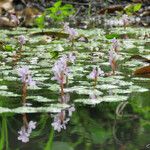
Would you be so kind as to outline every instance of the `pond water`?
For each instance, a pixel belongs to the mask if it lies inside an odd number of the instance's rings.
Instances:
[[[111,30],[100,29],[82,30],[77,30],[81,37],[87,37],[85,41],[79,40],[75,40],[73,47],[67,38],[59,38],[59,34],[63,29],[52,29],[47,31],[57,32],[58,36],[49,37],[45,35],[35,35],[34,32],[40,32],[40,30],[35,28],[31,29],[19,28],[12,30],[0,30],[0,42],[5,43],[7,51],[2,49],[0,52],[0,130],[0,150],[141,150],[150,149],[150,78],[137,77],[133,76],[133,71],[140,67],[149,65],[144,62],[134,59],[130,59],[130,57],[137,54],[150,60],[150,40],[146,36],[150,31],[148,28],[120,28],[111,28]],[[53,76],[52,68],[57,59],[63,55],[71,53],[76,54],[76,60],[74,64],[69,64],[71,72],[69,76],[67,85],[64,89],[66,99],[69,103],[60,103],[60,86],[56,81],[50,80]],[[95,66],[100,66],[105,73],[111,72],[111,68],[109,64],[108,52],[112,45],[111,39],[109,39],[111,35],[116,35],[119,43],[117,70],[115,75],[99,77],[95,87],[93,81],[87,77]],[[28,87],[26,100],[27,104],[22,106],[22,83],[17,73],[17,69],[23,66],[28,66],[37,85],[33,87]],[[23,126],[27,126],[30,122],[32,132],[26,137],[27,143],[23,142],[17,138],[22,134],[18,133]],[[17,41],[19,35],[24,35],[27,40],[21,51],[13,51],[10,49],[16,49]],[[54,128],[56,124],[55,119],[59,118],[63,123],[62,127],[59,132]]]

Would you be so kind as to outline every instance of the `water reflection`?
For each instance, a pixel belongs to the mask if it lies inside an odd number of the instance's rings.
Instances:
[[[59,133],[62,129],[66,129],[66,126],[69,121],[71,116],[73,115],[71,114],[75,111],[75,107],[73,106],[71,106],[71,107],[65,110],[63,110],[59,113],[53,116],[54,118],[54,119],[51,125],[53,126],[54,130],[58,131]]]
[[[20,140],[25,143],[29,142],[29,138],[31,133],[32,133],[32,130],[36,128],[36,126],[37,122],[31,121],[28,122],[27,117],[27,115],[25,114],[23,114],[23,126],[22,126],[20,131],[17,133],[19,133],[18,140]]]

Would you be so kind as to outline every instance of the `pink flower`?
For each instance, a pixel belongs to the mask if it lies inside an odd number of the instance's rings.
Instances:
[[[70,118],[71,117],[73,112],[75,111],[75,107],[73,106],[72,106],[67,109],[62,111],[54,116],[54,121],[50,124],[53,126],[54,130],[58,131],[59,133],[62,129],[66,129],[66,126],[70,119],[69,116]],[[66,115],[68,114],[69,117],[67,119]]]
[[[65,84],[66,82],[66,77],[69,75],[70,71],[67,65],[68,59],[66,55],[65,55],[61,57],[54,65],[52,69],[53,73],[54,73],[54,77],[52,77],[52,80],[57,80],[57,82],[61,84]]]
[[[26,83],[30,86],[35,86],[36,82],[35,84],[35,80],[34,82],[31,76],[31,74],[28,67],[27,66],[23,66],[23,67],[18,69],[18,75],[20,76],[23,83]]]
[[[64,26],[64,31],[69,34],[69,39],[70,41],[74,40],[77,35],[78,37],[78,33],[74,28],[70,28],[69,26],[69,23],[65,23]]]
[[[36,128],[36,126],[37,122],[30,121],[28,124],[28,133],[31,134],[32,130]]]
[[[19,133],[18,140],[20,140],[24,143],[30,142],[29,141],[29,137],[32,132],[32,130],[36,128],[36,122],[31,121],[29,122],[27,127],[23,126],[22,126],[20,131],[17,133]]]
[[[101,69],[101,68],[94,67],[92,71],[89,75],[88,78],[96,80],[95,79],[100,76],[104,76],[104,73]]]
[[[51,125],[55,128],[53,129],[59,132],[63,129],[66,129],[66,125],[70,119],[69,118],[65,118],[66,114],[65,111],[61,111],[61,112],[56,115],[55,114],[54,120]]]
[[[119,47],[119,44],[117,39],[115,38],[114,38],[110,41],[114,44],[113,45],[112,47],[115,52],[117,52]]]
[[[117,66],[116,62],[118,58],[118,57],[117,53],[113,50],[110,50],[109,53],[109,62],[113,71],[114,74],[115,71]]]
[[[18,140],[20,140],[24,143],[30,142],[29,141],[29,135],[26,131],[25,127],[23,126],[19,132],[17,133],[19,133]]]
[[[26,38],[22,35],[21,34],[18,38],[18,42],[22,45],[24,45],[26,42]]]

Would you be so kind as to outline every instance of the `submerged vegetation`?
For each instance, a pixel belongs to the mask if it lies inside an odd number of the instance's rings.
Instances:
[[[41,1],[36,3],[45,7],[41,13],[33,17],[32,21],[33,25],[29,27],[24,26],[16,10],[16,14],[8,11],[5,15],[10,12],[9,25],[1,27],[0,29],[0,109],[1,120],[0,131],[0,150],[30,150],[34,149],[39,150],[82,150],[86,149],[91,150],[101,149],[116,150],[124,149],[128,150],[145,149],[149,149],[150,123],[150,103],[149,99],[150,95],[150,44],[149,37],[150,29],[139,25],[133,26],[133,17],[145,6],[142,3],[128,4],[118,12],[111,18],[109,13],[111,6],[100,9],[101,17],[100,22],[105,17],[104,21],[101,25],[97,27],[97,22],[92,21],[98,14],[93,17],[95,10],[94,4],[91,0],[84,7],[86,15],[82,16],[78,14],[80,10],[75,6],[83,2],[75,4],[71,1],[66,4],[64,1],[56,1],[50,6],[46,5],[50,3],[46,1]],[[84,18],[86,22],[79,22]]]

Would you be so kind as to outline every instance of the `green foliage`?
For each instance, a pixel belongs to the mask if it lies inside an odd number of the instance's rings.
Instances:
[[[40,29],[43,29],[45,26],[45,13],[43,13],[43,14],[35,19],[35,21],[37,25]]]
[[[126,13],[126,14],[131,15],[136,12],[140,10],[142,6],[142,4],[140,3],[136,3],[138,4],[131,4],[127,5],[124,9]]]
[[[104,36],[108,39],[118,38],[120,36],[117,34],[113,33],[111,34],[107,34]]]
[[[74,9],[72,5],[68,4],[66,4],[62,6],[62,1],[60,1],[62,0],[58,1],[53,5],[54,6],[47,9],[49,17],[55,21],[59,21],[57,22],[61,21],[65,21],[63,20],[65,19],[74,13]]]
[[[2,47],[4,48],[3,49],[6,51],[13,51],[13,47],[10,45],[6,45]]]
[[[62,0],[58,1],[51,7],[45,10],[45,12],[40,16],[35,19],[35,22],[37,26],[41,29],[43,29],[45,26],[45,22],[46,22],[45,18],[46,16],[50,17],[53,21],[58,22],[64,21],[65,19],[74,13],[74,9],[72,5],[68,4],[62,5],[62,1],[60,1]]]
[[[51,52],[50,53],[51,59],[57,59],[59,55],[59,52],[57,51],[53,51]]]

